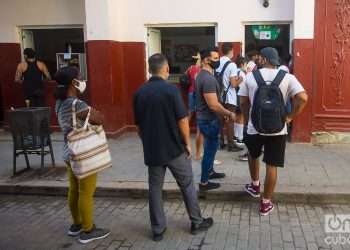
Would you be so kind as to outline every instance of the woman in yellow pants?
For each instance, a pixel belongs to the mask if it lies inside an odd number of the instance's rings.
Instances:
[[[93,220],[93,213],[94,201],[93,197],[96,189],[97,174],[91,175],[80,180],[76,178],[71,168],[70,161],[70,154],[67,143],[67,135],[72,129],[72,105],[75,100],[78,99],[75,107],[78,120],[78,126],[82,127],[82,121],[84,121],[88,113],[89,106],[77,97],[83,93],[86,88],[86,83],[78,78],[80,74],[78,68],[74,67],[66,67],[59,70],[55,75],[55,79],[58,84],[55,94],[56,101],[56,112],[59,124],[64,134],[63,158],[67,165],[69,181],[68,201],[73,221],[68,233],[69,236],[79,236],[79,242],[84,244],[95,240],[105,238],[110,234],[109,230],[95,227]],[[89,122],[93,124],[103,124],[103,116],[97,111],[91,108]]]

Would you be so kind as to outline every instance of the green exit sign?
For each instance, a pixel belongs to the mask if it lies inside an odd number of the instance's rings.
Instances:
[[[275,25],[253,25],[252,27],[252,31],[254,35],[255,38],[259,40],[276,40],[279,36],[281,32],[281,28],[279,26]]]

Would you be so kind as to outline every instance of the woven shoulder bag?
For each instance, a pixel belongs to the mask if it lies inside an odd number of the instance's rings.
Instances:
[[[74,174],[78,179],[82,179],[88,176],[96,173],[108,168],[112,167],[112,162],[107,140],[103,127],[100,125],[97,126],[89,124],[89,121],[91,109],[90,106],[88,112],[86,119],[82,128],[77,128],[76,105],[77,99],[73,101],[72,108],[72,112],[73,130],[69,133],[67,137],[68,141],[68,147],[70,152],[71,160],[71,166]]]

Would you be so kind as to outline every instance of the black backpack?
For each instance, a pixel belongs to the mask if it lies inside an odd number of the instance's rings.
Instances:
[[[231,62],[232,61],[227,61],[224,65],[222,70],[218,73],[219,72],[215,72],[215,76],[219,84],[220,90],[221,95],[222,103],[225,103],[226,101],[226,99],[227,93],[230,87],[230,83],[227,89],[226,90],[223,81],[223,76],[225,72],[226,69]]]
[[[287,72],[280,70],[275,78],[270,85],[267,85],[260,72],[260,70],[253,71],[253,75],[258,85],[258,88],[256,92],[254,97],[252,111],[251,116],[253,125],[258,132],[264,134],[272,134],[280,132],[285,126],[285,124],[287,113],[286,107],[282,93],[279,87]]]

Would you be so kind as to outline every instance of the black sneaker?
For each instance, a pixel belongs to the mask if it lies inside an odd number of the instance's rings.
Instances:
[[[211,218],[205,218],[202,223],[198,224],[191,223],[191,234],[196,235],[202,232],[204,232],[208,230],[213,224],[213,219]]]
[[[204,185],[200,183],[199,186],[199,190],[202,191],[207,191],[220,188],[221,185],[218,183],[209,182],[205,185]]]
[[[103,239],[109,236],[110,235],[110,231],[108,229],[96,228],[94,225],[92,229],[90,232],[83,232],[80,234],[79,241],[80,243],[85,244],[99,239]]]
[[[239,147],[244,147],[245,145],[243,141],[244,140],[237,139],[235,142],[235,144]]]
[[[234,145],[228,146],[227,151],[230,152],[238,152],[244,150],[244,148],[240,147],[235,144]]]
[[[219,150],[224,150],[225,149],[227,145],[225,143],[221,142],[220,141]]]
[[[78,236],[82,231],[82,226],[81,224],[75,225],[77,224],[72,224],[70,227],[70,228],[67,234],[69,235],[67,236]]]
[[[154,232],[152,239],[154,240],[152,241],[158,242],[162,240],[163,240],[163,236],[167,229],[166,227],[160,234],[155,234]]]
[[[241,161],[248,161],[249,160],[248,155],[248,153],[243,153],[245,154],[239,155],[238,160]]]
[[[225,173],[218,173],[214,171],[212,171],[209,175],[209,179],[218,179],[225,178],[226,174],[225,176]]]

